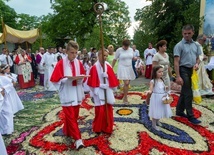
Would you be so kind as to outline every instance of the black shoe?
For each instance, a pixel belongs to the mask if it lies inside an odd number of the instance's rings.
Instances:
[[[188,116],[184,113],[176,113],[176,115],[181,117],[188,118]]]
[[[201,122],[201,121],[195,118],[189,118],[191,119],[187,119],[193,124],[200,124]]]
[[[94,100],[92,96],[91,100],[93,104],[94,102]]]

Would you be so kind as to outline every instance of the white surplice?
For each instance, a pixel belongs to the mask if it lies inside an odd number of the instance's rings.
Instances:
[[[73,106],[80,105],[82,101],[85,97],[84,92],[82,85],[82,82],[78,83],[78,81],[76,86],[73,86],[72,83],[73,79],[67,79],[66,81],[62,82],[63,79],[62,79],[58,82],[53,82],[54,85],[57,89],[59,94],[60,102],[62,106]],[[71,67],[70,62],[67,57],[62,60],[63,61],[63,72],[65,77],[68,76],[73,76],[72,72],[72,68]],[[76,76],[80,75],[80,71],[79,60],[75,59],[74,60],[76,75]],[[55,69],[62,69],[62,68],[58,67],[60,68],[55,67]]]
[[[99,87],[95,87],[97,88],[90,87],[90,96],[93,97],[95,105],[96,106],[100,106],[105,104],[105,100],[104,89],[103,89]],[[108,104],[114,104],[115,102],[114,91],[112,90],[116,88],[117,87],[113,88],[107,87],[109,88],[105,89],[106,93],[107,101]],[[100,82],[100,84],[104,84],[104,81],[102,75],[103,71],[103,67],[101,65],[99,61],[98,61],[94,64],[93,68],[94,69],[95,69],[94,67],[96,67],[97,74]],[[111,65],[107,62],[105,62],[105,72],[107,72],[107,65],[109,65],[109,66]],[[109,82],[107,78],[106,80],[106,84],[109,85]]]
[[[55,55],[52,53],[46,52],[43,56],[41,61],[42,61],[41,63],[45,65],[43,65],[44,67],[44,86],[45,90],[52,91],[56,91],[56,89],[52,82],[51,83],[50,78],[54,69],[55,59]]]

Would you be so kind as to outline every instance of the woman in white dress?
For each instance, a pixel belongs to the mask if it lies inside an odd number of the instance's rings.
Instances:
[[[150,100],[149,107],[149,115],[152,119],[152,126],[155,130],[159,130],[160,129],[156,126],[158,125],[161,126],[161,123],[158,121],[162,118],[168,118],[172,116],[172,112],[169,104],[164,104],[162,100],[162,98],[165,94],[166,96],[166,89],[169,89],[165,85],[162,78],[163,74],[163,67],[161,66],[154,66],[152,72],[152,79],[150,82],[150,86],[149,93],[152,93]]]
[[[123,103],[125,104],[129,103],[127,97],[130,81],[130,80],[134,80],[136,77],[134,71],[132,67],[132,61],[134,58],[134,54],[133,49],[129,47],[130,45],[130,41],[126,39],[122,41],[122,47],[121,47],[116,50],[115,57],[112,63],[112,68],[114,68],[114,66],[117,60],[118,60],[118,64],[117,77],[119,80],[123,80],[124,84],[123,89],[124,96],[123,99]]]

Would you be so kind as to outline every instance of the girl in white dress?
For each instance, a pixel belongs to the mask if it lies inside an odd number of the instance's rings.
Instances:
[[[162,79],[163,73],[163,67],[158,65],[159,66],[154,66],[152,72],[152,79],[150,82],[150,88],[149,92],[152,93],[150,100],[149,109],[149,115],[152,119],[152,126],[155,130],[159,130],[160,129],[156,126],[158,125],[161,126],[161,123],[158,121],[162,118],[168,118],[172,116],[172,112],[169,104],[164,104],[162,100],[162,97],[167,94],[165,90],[168,89],[165,85]]]
[[[13,115],[12,104],[9,98],[9,95],[13,86],[12,82],[9,79],[9,78],[1,73],[0,74],[0,88],[4,90],[4,98],[1,109],[0,114],[0,134],[4,135],[5,134],[12,134],[13,130],[14,132]],[[0,67],[0,72],[2,71]]]
[[[1,65],[1,68],[2,70],[0,74],[2,78],[6,81],[11,82],[12,85],[8,88],[10,88],[10,93],[8,95],[8,99],[11,105],[13,113],[14,114],[23,109],[24,109],[24,107],[21,100],[20,99],[14,87],[15,83],[16,85],[17,79],[17,75],[15,74],[11,74],[10,71],[10,67],[7,65]]]

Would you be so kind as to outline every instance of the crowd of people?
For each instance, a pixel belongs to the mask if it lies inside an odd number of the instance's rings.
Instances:
[[[162,97],[168,92],[170,92],[171,86],[172,69],[167,52],[167,40],[160,40],[156,45],[156,49],[149,43],[143,54],[144,60],[140,56],[140,52],[136,49],[136,45],[130,47],[131,43],[129,39],[124,39],[121,46],[115,50],[113,45],[110,45],[105,49],[98,50],[92,47],[88,53],[86,47],[79,51],[79,44],[74,41],[69,41],[65,48],[59,47],[57,52],[56,48],[50,47],[46,50],[41,46],[39,50],[35,55],[31,53],[30,49],[25,50],[19,49],[10,56],[8,50],[3,47],[0,59],[1,64],[0,71],[0,129],[1,135],[10,134],[13,132],[13,120],[14,114],[23,109],[24,107],[15,90],[14,85],[18,82],[21,89],[35,86],[35,79],[39,78],[39,84],[47,91],[58,91],[61,105],[65,116],[63,131],[64,135],[72,137],[75,141],[76,150],[84,147],[84,145],[78,125],[78,118],[81,103],[86,93],[90,93],[93,102],[95,107],[95,117],[92,126],[93,131],[98,134],[102,132],[110,135],[113,131],[114,118],[112,105],[115,103],[115,95],[119,85],[119,81],[123,81],[123,104],[129,104],[128,95],[130,81],[135,79],[144,74],[146,79],[151,79],[149,89],[151,96],[148,113],[152,120],[152,126],[155,130],[159,130],[158,126],[161,126],[160,119],[165,117],[169,118],[173,115],[169,105],[162,103]],[[203,53],[202,46],[206,39],[206,35],[199,35],[196,43],[192,38],[195,28],[191,25],[185,25],[182,30],[183,39],[175,45],[173,53],[174,57],[174,70],[176,74],[175,81],[180,87],[180,95],[176,110],[176,115],[187,118],[192,124],[198,124],[202,122],[195,118],[192,109],[192,104],[193,96],[191,84],[191,77],[193,69],[198,70],[200,82],[200,87],[204,95],[206,91],[213,95],[212,86],[204,68],[203,62],[206,58]],[[2,147],[2,137],[0,137],[0,146]]]

